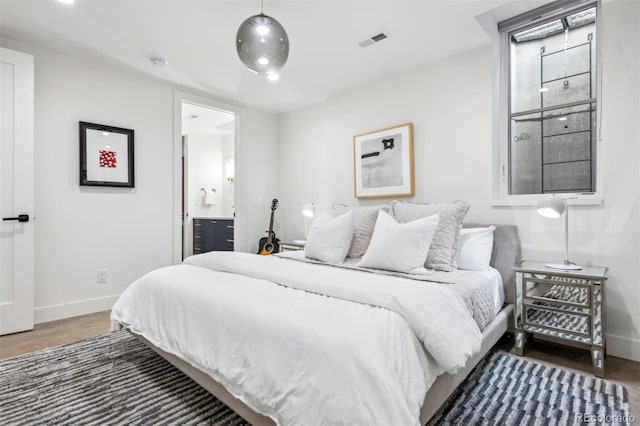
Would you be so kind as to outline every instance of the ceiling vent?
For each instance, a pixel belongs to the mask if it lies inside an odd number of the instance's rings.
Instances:
[[[361,47],[366,47],[379,42],[385,39],[389,38],[389,35],[384,32],[381,31],[381,32],[374,34],[359,42],[358,45]]]
[[[151,63],[154,67],[163,68],[165,68],[169,62],[159,57],[151,57],[149,59]]]

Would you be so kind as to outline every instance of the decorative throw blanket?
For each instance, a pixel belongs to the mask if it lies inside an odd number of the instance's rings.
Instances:
[[[326,263],[305,257],[303,251],[293,251],[277,254],[280,258],[333,267],[343,268],[403,278],[425,282],[445,284],[452,284],[451,289],[460,295],[468,310],[472,315],[481,332],[495,318],[493,294],[491,287],[486,283],[487,279],[483,272],[476,271],[458,270],[447,272],[424,269],[424,273],[406,273],[384,270],[357,267],[360,258],[347,258],[344,263]]]

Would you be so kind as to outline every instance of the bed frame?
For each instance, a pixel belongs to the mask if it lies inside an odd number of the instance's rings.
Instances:
[[[516,225],[495,225],[494,242],[491,265],[499,271],[503,279],[505,294],[505,306],[487,326],[482,333],[482,339],[481,350],[469,360],[463,369],[456,374],[444,374],[438,377],[427,393],[421,411],[420,419],[422,425],[426,424],[503,335],[507,330],[513,330],[513,314],[514,292],[512,267],[520,260],[520,247]],[[210,376],[194,367],[180,358],[157,347],[142,336],[132,333],[136,337],[216,397],[251,424],[255,426],[275,426],[275,422],[271,418],[256,412],[243,402],[232,395],[219,383]],[[464,224],[465,228],[490,226],[485,224]]]

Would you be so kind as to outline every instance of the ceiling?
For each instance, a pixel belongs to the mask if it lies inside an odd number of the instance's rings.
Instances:
[[[188,103],[182,103],[182,133],[185,135],[196,133],[204,133],[223,136],[234,133],[235,127],[235,115],[231,113]]]
[[[260,1],[230,0],[185,0],[177,1],[155,0],[132,1],[114,0],[76,0],[75,4],[67,5],[55,0],[0,0],[0,36],[119,67],[132,69],[240,104],[277,113],[292,110],[336,94],[489,42],[489,38],[475,19],[478,15],[515,0],[312,1],[298,0],[264,2],[264,12],[276,18],[287,30],[291,44],[289,60],[276,83],[247,71],[238,59],[235,50],[235,35],[241,21],[260,11]],[[383,30],[390,38],[365,48],[359,47],[358,42]],[[169,62],[165,68],[153,67],[149,57],[160,57]]]

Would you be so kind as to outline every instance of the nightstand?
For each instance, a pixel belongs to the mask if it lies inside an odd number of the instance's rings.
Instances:
[[[604,360],[606,353],[606,316],[605,283],[607,279],[607,267],[585,266],[580,270],[571,271],[548,268],[543,262],[524,261],[514,268],[515,274],[515,354],[522,356],[528,335],[572,346],[589,349],[591,353],[594,375],[604,377]]]
[[[280,252],[295,251],[304,250],[304,242],[296,242],[298,241],[290,242],[286,242],[280,241],[279,244],[280,248]]]

